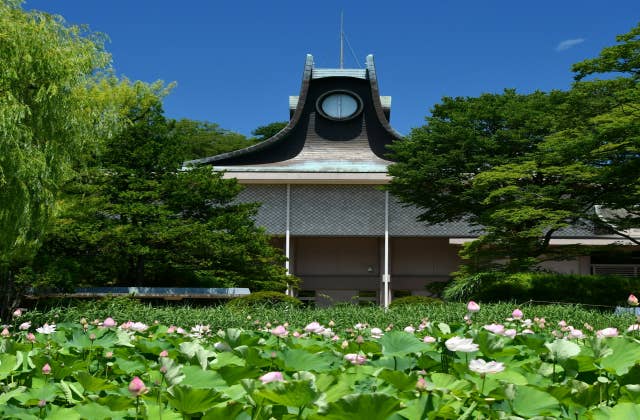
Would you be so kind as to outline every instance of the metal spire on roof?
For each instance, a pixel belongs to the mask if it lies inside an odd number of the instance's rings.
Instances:
[[[358,66],[359,61],[345,33],[344,28],[344,21],[343,17],[344,13],[341,10],[340,33],[340,47],[339,68],[344,70],[344,44],[346,40],[347,45],[349,48],[355,62]]]
[[[342,69],[344,68],[344,53],[343,55],[344,49],[344,39],[343,18],[343,11],[341,11],[340,33],[340,57],[339,68]]]

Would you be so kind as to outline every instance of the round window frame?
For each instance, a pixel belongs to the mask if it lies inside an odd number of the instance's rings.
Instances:
[[[348,121],[357,117],[362,113],[363,109],[363,102],[360,96],[351,91],[343,90],[332,90],[327,92],[326,92],[319,97],[316,102],[316,110],[325,118],[332,121]],[[325,99],[334,94],[341,94],[346,95],[352,98],[356,101],[357,107],[356,111],[347,117],[341,118],[334,117],[326,114],[322,108],[322,104]]]

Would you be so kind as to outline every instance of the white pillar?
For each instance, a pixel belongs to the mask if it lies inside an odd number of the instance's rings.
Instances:
[[[389,285],[390,281],[389,264],[389,192],[385,190],[385,223],[384,246],[384,269],[382,278],[384,291],[384,308],[387,309],[389,305],[390,301],[390,290]]]
[[[285,249],[286,263],[285,261],[286,275],[289,276],[290,274],[290,212],[290,184],[286,184],[286,211],[285,234]],[[291,287],[287,287],[286,295],[293,296],[293,290]]]

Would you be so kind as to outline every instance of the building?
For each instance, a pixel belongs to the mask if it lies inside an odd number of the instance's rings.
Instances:
[[[312,55],[307,55],[299,95],[289,97],[289,124],[273,137],[248,148],[189,162],[193,164],[211,164],[214,170],[226,171],[225,177],[233,177],[246,186],[239,200],[263,203],[256,220],[274,239],[274,244],[282,248],[288,258],[287,270],[303,280],[298,294],[301,299],[313,300],[320,306],[343,301],[372,301],[385,306],[395,297],[413,294],[427,294],[427,283],[447,280],[460,263],[457,253],[461,244],[474,238],[478,231],[464,222],[429,226],[417,221],[418,209],[399,202],[381,187],[388,182],[386,148],[392,141],[401,141],[401,136],[390,125],[391,97],[380,95],[373,57],[368,55],[364,69],[315,69]],[[596,271],[620,271],[618,266],[592,266],[591,256],[550,264],[549,268],[562,272],[584,274]],[[613,237],[596,235],[584,229],[567,229],[552,241],[559,243],[605,244],[614,241]],[[638,275],[639,267],[625,262],[625,270],[632,269]]]

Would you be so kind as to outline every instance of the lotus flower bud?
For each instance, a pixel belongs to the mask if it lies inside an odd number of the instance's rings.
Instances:
[[[139,396],[145,392],[146,391],[146,387],[143,381],[137,376],[136,375],[130,383],[128,387],[129,392],[134,396]]]
[[[468,312],[473,313],[477,312],[480,310],[480,306],[474,301],[469,301],[467,305],[467,308]]]

